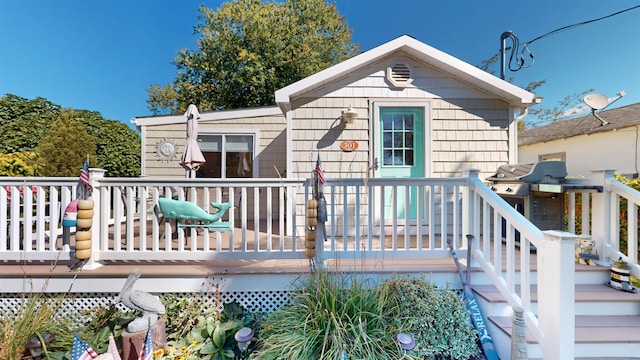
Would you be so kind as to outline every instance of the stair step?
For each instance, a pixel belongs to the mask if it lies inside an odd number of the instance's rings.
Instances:
[[[598,344],[617,343],[638,344],[640,347],[640,315],[630,315],[600,316],[580,315],[575,318],[576,327],[575,336],[575,344]],[[512,320],[511,316],[491,316],[487,319],[490,321],[509,336],[511,336],[512,326]],[[533,337],[527,335],[527,342],[531,344],[537,343]]]
[[[616,290],[605,285],[593,284],[576,284],[575,287],[576,290],[575,297],[576,302],[636,302],[640,305],[640,292],[632,293]],[[476,295],[490,303],[498,303],[505,302],[505,300],[496,287],[492,285],[474,285],[472,288]],[[537,286],[531,286],[531,302],[537,302]],[[640,315],[640,306],[638,311]],[[515,291],[520,294],[519,290]]]

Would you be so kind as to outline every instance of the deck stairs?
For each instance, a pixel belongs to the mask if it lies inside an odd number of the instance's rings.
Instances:
[[[595,267],[576,264],[576,275],[575,296],[576,306],[575,355],[577,359],[640,359],[640,291],[631,293],[615,290],[605,285],[610,277],[609,267]],[[512,316],[513,310],[496,288],[486,281],[482,272],[474,272],[472,279],[472,287],[482,312],[486,319],[499,355],[500,359],[510,359],[511,347]],[[527,355],[529,359],[542,359],[543,355],[540,347],[533,337],[527,334]],[[533,311],[537,314],[537,291],[533,285],[532,293]]]

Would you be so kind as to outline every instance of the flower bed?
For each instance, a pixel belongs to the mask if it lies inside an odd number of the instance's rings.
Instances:
[[[438,288],[421,277],[408,278],[396,276],[379,283],[358,275],[333,273],[320,271],[300,278],[294,285],[290,304],[268,314],[249,313],[236,302],[223,304],[219,301],[205,301],[203,297],[195,296],[190,298],[168,295],[163,298],[166,309],[166,345],[154,350],[154,359],[188,360],[201,359],[260,359],[264,360],[299,359],[467,359],[478,356],[477,334],[468,321],[468,315],[458,294],[451,290]],[[73,324],[71,320],[58,319],[54,316],[56,303],[41,295],[34,295],[25,299],[25,306],[16,314],[3,314],[0,332],[0,359],[21,359],[26,353],[24,346],[32,337],[54,332],[56,338],[46,346],[44,359],[69,359],[74,332],[79,334],[99,354],[107,352],[109,335],[113,334],[120,349],[122,332],[128,322],[139,315],[132,311],[121,311],[115,304],[90,310],[91,319],[83,324]]]

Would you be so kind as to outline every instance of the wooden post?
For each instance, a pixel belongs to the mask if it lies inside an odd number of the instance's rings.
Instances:
[[[130,333],[125,329],[122,333],[122,360],[138,360],[138,357],[145,339],[147,329],[134,333]],[[166,344],[166,321],[164,318],[160,318],[152,328],[152,351],[153,351],[159,348],[164,348]]]

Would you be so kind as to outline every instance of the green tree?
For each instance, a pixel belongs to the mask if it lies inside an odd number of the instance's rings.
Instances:
[[[81,122],[76,119],[74,110],[63,110],[60,115],[53,123],[50,131],[41,140],[37,150],[39,157],[39,162],[44,176],[58,176],[69,177],[78,176],[85,160],[89,155],[90,163],[94,163],[93,159],[96,150],[96,146],[93,140],[93,137],[88,134]]]
[[[39,167],[37,165],[37,153],[33,152],[18,152],[20,153],[4,154],[0,154],[0,176],[11,176],[15,177],[26,176],[39,176],[41,175]]]
[[[96,146],[96,165],[91,167],[98,167],[107,170],[106,176],[111,177],[134,177],[140,175],[140,169],[141,165],[140,154],[141,143],[140,136],[123,123],[118,121],[104,119],[99,113],[86,110],[79,110],[75,112],[77,118],[83,125],[88,134],[91,135]]]
[[[198,49],[194,51],[186,49],[180,50],[175,60],[178,71],[176,79],[167,86],[153,85],[148,90],[148,107],[155,115],[165,111],[175,113],[193,103],[197,104],[201,110],[214,110],[274,105],[274,91],[342,61],[358,53],[359,47],[351,42],[351,32],[344,18],[339,14],[335,5],[322,0],[294,0],[280,1],[234,0],[223,4],[217,11],[201,6],[199,20],[194,31],[199,36]]]
[[[37,146],[39,141],[46,133],[54,117],[58,115],[61,109],[60,106],[56,105],[41,97],[31,100],[11,94],[7,94],[0,98],[0,153],[7,154],[28,151],[33,151]]]
[[[56,119],[60,118],[62,111],[70,112],[64,116],[72,116],[82,124],[85,130],[91,137],[91,143],[96,145],[95,160],[89,165],[107,170],[106,176],[115,177],[134,177],[140,175],[140,156],[141,140],[139,134],[121,122],[105,119],[97,112],[86,110],[74,110],[68,109],[63,111],[59,105],[54,104],[43,98],[37,98],[33,100],[26,99],[12,94],[7,94],[0,98],[0,154],[7,154],[0,161],[0,175],[19,176],[36,176],[41,175],[37,167],[30,169],[23,167],[23,163],[29,166],[34,166],[32,158],[26,159],[18,153],[27,152],[35,152],[39,145],[48,133]],[[63,153],[68,151],[68,147],[74,148],[76,144],[72,142],[59,144],[60,148],[54,150]],[[74,164],[75,172],[76,177],[79,168]],[[17,173],[21,175],[8,175]]]

